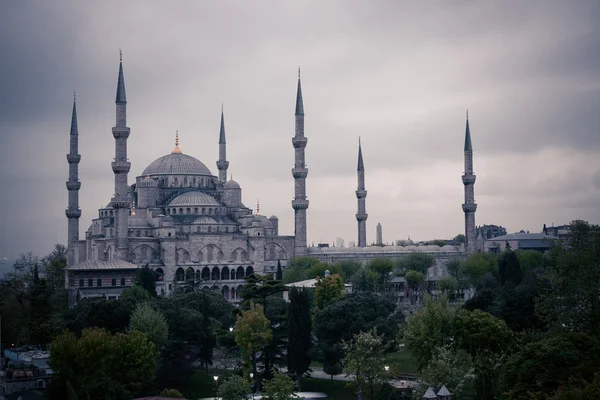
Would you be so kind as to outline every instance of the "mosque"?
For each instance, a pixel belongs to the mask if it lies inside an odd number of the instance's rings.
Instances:
[[[81,184],[78,178],[78,167],[81,157],[78,152],[78,129],[76,103],[74,98],[70,133],[69,177],[66,183],[68,194],[68,240],[66,284],[71,304],[88,297],[118,298],[123,289],[132,285],[138,268],[147,265],[157,273],[157,291],[159,295],[169,295],[180,285],[194,285],[196,290],[201,289],[220,291],[228,301],[237,301],[245,277],[253,273],[275,273],[278,264],[284,268],[292,257],[310,256],[326,262],[354,259],[364,262],[377,257],[396,258],[418,251],[433,254],[437,261],[431,276],[444,276],[444,260],[474,251],[475,241],[475,204],[473,194],[472,152],[468,118],[465,140],[465,203],[463,207],[465,219],[466,246],[366,246],[366,203],[365,172],[361,146],[359,142],[357,173],[358,177],[357,198],[358,245],[350,248],[308,248],[306,216],[309,203],[306,192],[307,169],[305,163],[304,106],[299,72],[298,76],[295,115],[295,135],[291,138],[296,160],[291,171],[294,181],[294,196],[291,202],[295,215],[295,235],[280,235],[277,216],[261,216],[257,205],[256,213],[243,204],[241,186],[232,179],[227,180],[229,163],[227,159],[225,123],[222,109],[218,145],[217,176],[204,163],[180,150],[177,135],[174,150],[149,164],[133,184],[129,184],[128,175],[131,165],[127,156],[127,140],[130,134],[126,118],[127,105],[122,58],[119,67],[116,100],[116,122],[111,132],[115,140],[115,157],[111,164],[115,183],[113,196],[104,208],[99,209],[83,239],[79,239],[79,219],[81,215],[78,194]]]

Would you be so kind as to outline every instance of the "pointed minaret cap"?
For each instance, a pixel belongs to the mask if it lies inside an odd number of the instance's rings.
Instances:
[[[452,395],[448,390],[445,385],[442,385],[442,386],[438,392],[437,395],[440,396],[450,396]]]
[[[224,120],[224,116],[223,105],[222,103],[221,112],[220,132],[219,139],[219,144],[225,144],[226,142],[225,133]]]
[[[173,149],[171,154],[181,154],[182,152],[179,147],[179,140],[178,131],[176,131],[175,146],[175,148]]]
[[[76,95],[74,91],[73,103],[72,116],[70,135],[78,135],[77,113],[76,108]]]
[[[464,151],[472,151],[472,145],[470,131],[468,115],[468,111],[467,109],[466,116],[466,127],[465,140]]]
[[[298,78],[297,97],[296,102],[295,115],[304,115],[303,101],[302,96],[301,84],[300,77],[300,66],[298,69]]]
[[[364,166],[362,152],[361,142],[359,136],[359,144],[358,159],[358,163],[357,170],[360,171],[364,170]]]
[[[427,399],[437,399],[437,396],[434,391],[430,386],[425,393],[422,398]]]
[[[126,97],[125,87],[124,80],[122,62],[122,52],[120,49],[120,63],[119,67],[118,84],[116,96],[116,104],[127,104]]]

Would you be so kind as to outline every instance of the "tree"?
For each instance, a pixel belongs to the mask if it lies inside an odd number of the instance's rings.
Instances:
[[[436,288],[449,297],[450,300],[453,300],[456,296],[457,291],[459,287],[459,281],[454,278],[442,278],[436,282]]]
[[[293,400],[298,398],[294,393],[295,389],[295,385],[293,380],[288,376],[284,374],[279,373],[274,376],[270,381],[264,381],[263,397],[267,400]]]
[[[466,239],[464,234],[459,234],[455,236],[453,240],[456,242],[461,243],[465,243]]]
[[[596,335],[600,334],[600,273],[600,226],[592,225],[582,222],[576,222],[570,226],[571,238],[565,243],[557,243],[550,249],[549,265],[547,271],[543,276],[545,287],[537,303],[538,314],[554,330],[564,330],[586,332]]]
[[[341,275],[345,282],[350,282],[355,273],[363,268],[361,263],[357,261],[349,260],[344,260],[335,264],[339,269]]]
[[[283,279],[283,274],[280,260],[278,258],[278,261],[276,273],[276,280],[282,281]]]
[[[396,261],[396,267],[398,275],[403,275],[410,270],[417,271],[423,274],[427,274],[427,270],[435,263],[435,259],[431,255],[424,253],[414,252],[416,253],[411,253],[405,257],[401,258]]]
[[[353,342],[345,344],[347,354],[344,362],[346,371],[350,375],[354,376],[355,382],[362,394],[363,388],[367,385],[370,395],[370,399],[375,400],[374,390],[374,386],[384,380],[384,365],[387,363],[385,359],[383,338],[377,335],[376,328],[367,332],[361,332],[355,335]]]
[[[317,310],[322,310],[326,307],[344,296],[344,284],[340,275],[335,274],[324,278],[317,278],[315,285],[315,290],[314,303]]]
[[[243,299],[241,306],[245,309],[248,309],[250,302],[261,304],[266,314],[268,307],[267,299],[274,295],[281,293],[287,289],[281,281],[273,279],[271,275],[267,274],[263,275],[254,273],[245,278],[246,283],[241,290],[241,295]]]
[[[73,333],[66,331],[58,336],[52,344],[49,364],[54,372],[53,379],[58,379],[66,388],[66,381],[70,382],[74,390],[82,398],[93,400],[109,398],[127,399],[139,396],[153,379],[155,371],[158,354],[153,343],[149,342],[146,335],[137,331],[126,334],[118,334],[113,336],[105,330],[99,329],[85,329],[78,340]]]
[[[251,397],[248,391],[248,383],[241,376],[237,375],[232,375],[220,385],[217,392],[217,396],[222,400],[247,400]]]
[[[490,253],[477,253],[472,255],[460,264],[458,272],[460,276],[465,278],[473,287],[477,286],[485,275],[489,273],[494,276],[498,276],[498,264],[495,256]]]
[[[352,276],[351,281],[353,285],[353,290],[356,292],[373,292],[376,290],[379,278],[379,275],[372,270],[361,267],[356,273]]]
[[[134,306],[140,303],[146,302],[150,300],[151,296],[149,292],[145,289],[135,284],[130,287],[123,290],[120,296],[120,300],[129,302]]]
[[[421,398],[423,394],[428,387],[440,387],[444,384],[457,399],[476,399],[475,385],[476,375],[473,363],[469,354],[463,350],[458,349],[453,349],[449,344],[435,349],[431,359],[427,365],[421,372],[421,377],[422,383],[414,398]]]
[[[561,387],[549,400],[595,400],[600,398],[600,373],[596,373],[592,381],[590,382],[579,379],[570,379],[568,383],[565,387]]]
[[[498,353],[502,352],[509,344],[512,338],[512,333],[504,321],[499,319],[488,313],[480,310],[457,312],[454,319],[454,335],[458,346],[466,351],[474,357],[480,353],[487,351]]]
[[[533,250],[516,250],[515,253],[517,256],[519,263],[521,269],[523,274],[523,278],[526,279],[536,270],[544,267],[544,257],[541,252]]]
[[[340,275],[341,271],[340,267],[336,265],[331,265],[323,263],[319,263],[314,265],[307,269],[305,273],[306,279],[314,279],[320,277],[325,277],[328,270],[331,275],[336,274]]]
[[[311,361],[309,354],[311,346],[311,320],[309,299],[307,290],[293,287],[289,292],[290,298],[290,305],[288,309],[288,337],[287,360],[288,371],[296,376],[299,391],[301,387],[301,376],[308,371]]]
[[[423,284],[425,280],[425,276],[421,272],[410,270],[406,272],[404,277],[406,281],[408,287],[411,291],[411,296],[410,294],[411,301],[414,305],[414,300],[422,289]]]
[[[380,291],[384,291],[386,287],[389,282],[391,273],[394,269],[394,265],[393,261],[385,259],[373,259],[367,266],[367,268],[377,273],[379,277],[378,281],[379,289]]]
[[[156,297],[156,285],[157,273],[149,268],[148,265],[146,265],[140,269],[138,269],[136,277],[135,284],[141,287],[147,291],[152,297]]]
[[[65,314],[65,319],[68,329],[79,335],[85,328],[90,328],[94,327],[107,329],[112,333],[123,332],[127,329],[133,309],[132,305],[128,302],[120,300],[108,300],[99,298],[97,299],[85,299],[81,301],[72,309]]]
[[[259,304],[255,305],[251,301],[249,310],[243,312],[237,316],[237,321],[234,329],[236,344],[240,347],[243,356],[247,363],[251,366],[254,376],[258,377],[256,358],[258,352],[268,345],[272,338],[272,331],[269,327],[269,320],[265,317],[263,309]],[[257,390],[260,390],[260,380],[257,380]]]
[[[184,396],[176,389],[164,389],[160,394],[159,396],[161,397],[168,398],[184,398]]]
[[[500,285],[504,286],[504,285],[508,283],[513,285],[517,285],[521,283],[523,276],[519,263],[517,255],[510,249],[504,250],[499,259],[498,265],[500,281]]]
[[[457,311],[449,306],[445,295],[436,301],[429,296],[425,294],[423,308],[407,318],[407,323],[403,333],[399,338],[399,341],[403,341],[415,359],[417,365],[420,370],[426,367],[433,357],[436,348],[442,347],[451,343],[454,339],[454,319]]]
[[[446,267],[448,272],[450,276],[456,279],[459,279],[459,272],[460,260],[456,258],[452,258],[446,262]]]
[[[157,348],[161,348],[166,342],[168,338],[168,326],[165,318],[162,312],[156,310],[147,304],[139,304],[132,314],[128,330],[129,332],[134,331],[138,331],[146,334],[149,340],[155,344]]]

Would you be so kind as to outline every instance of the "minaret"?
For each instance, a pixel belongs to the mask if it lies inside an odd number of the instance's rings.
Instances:
[[[359,139],[358,162],[357,170],[358,180],[358,186],[356,192],[356,196],[358,200],[358,210],[356,216],[358,223],[358,247],[366,247],[366,222],[368,215],[366,212],[366,200],[367,192],[365,188],[365,175],[360,138]]]
[[[376,227],[376,245],[382,246],[383,244],[382,226],[379,222]]]
[[[306,195],[306,179],[308,171],[305,165],[305,148],[307,144],[307,139],[304,135],[304,114],[300,75],[300,67],[298,70],[298,78],[297,95],[295,113],[295,135],[292,140],[293,145],[295,152],[295,164],[292,170],[292,174],[294,178],[295,197],[292,201],[292,207],[295,213],[295,255],[300,256],[305,253],[307,246],[307,236],[306,211],[309,205]]]
[[[79,207],[79,199],[78,195],[81,185],[78,176],[78,167],[81,157],[78,153],[78,130],[76,104],[76,99],[74,94],[71,125],[70,134],[70,151],[67,155],[67,159],[69,166],[69,177],[66,186],[68,190],[68,207],[65,212],[68,222],[68,232],[67,249],[75,242],[79,240],[79,219],[81,215],[81,211]]]
[[[223,107],[222,105],[221,114],[220,130],[219,141],[219,158],[216,164],[219,171],[219,181],[225,184],[226,180],[229,163],[226,159],[226,140],[225,135],[224,118]]]
[[[462,175],[462,179],[464,186],[464,193],[465,201],[462,206],[465,216],[465,249],[468,254],[472,254],[476,252],[476,245],[475,214],[477,207],[474,197],[474,184],[476,180],[476,177],[473,173],[473,152],[467,110],[466,119],[466,128],[464,150],[464,174]]]
[[[123,260],[128,261],[128,215],[131,202],[127,180],[127,175],[130,169],[130,164],[127,157],[127,139],[130,133],[130,129],[126,125],[126,97],[121,54],[118,78],[118,83],[116,97],[116,125],[112,128],[113,136],[115,139],[115,158],[111,165],[115,176],[115,192],[111,204],[115,212],[115,236],[116,258]]]

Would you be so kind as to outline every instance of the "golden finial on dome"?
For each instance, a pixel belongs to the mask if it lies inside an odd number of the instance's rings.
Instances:
[[[176,131],[175,146],[176,147],[172,150],[172,154],[180,154],[182,153],[179,147],[179,140],[178,131]]]
[[[132,204],[131,216],[135,216],[136,214],[135,205],[135,201],[133,201]]]
[[[259,199],[257,199],[257,208],[256,215],[260,215],[260,206]]]

